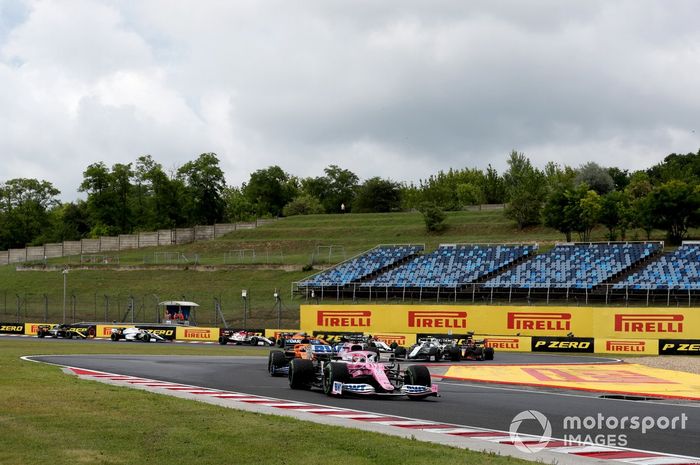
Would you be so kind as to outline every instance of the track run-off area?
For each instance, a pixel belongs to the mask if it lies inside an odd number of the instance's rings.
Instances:
[[[428,365],[442,397],[421,401],[348,397],[329,397],[318,391],[291,390],[285,377],[271,377],[267,371],[267,358],[257,356],[151,356],[119,355],[31,356],[28,360],[69,367],[66,371],[87,379],[214,403],[224,406],[299,417],[307,420],[373,430],[480,450],[486,450],[549,463],[593,463],[600,460],[642,464],[675,464],[700,463],[700,402],[692,399],[700,397],[700,376],[627,364],[611,358],[546,354],[499,353],[493,362],[436,363]],[[673,393],[650,393],[650,386],[662,390],[666,384],[676,387]],[[245,347],[231,347],[232,351],[245,354]],[[679,394],[678,384],[683,384],[683,395]]]

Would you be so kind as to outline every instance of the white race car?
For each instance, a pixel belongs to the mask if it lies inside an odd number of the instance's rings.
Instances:
[[[247,331],[239,331],[222,329],[219,340],[220,345],[225,345],[230,342],[237,345],[244,344],[257,346],[259,345],[274,346],[274,341],[265,337],[258,333]]]
[[[116,342],[122,339],[129,341],[152,342],[157,342],[166,341],[163,337],[146,329],[138,328],[132,327],[134,328],[112,328],[110,339]]]

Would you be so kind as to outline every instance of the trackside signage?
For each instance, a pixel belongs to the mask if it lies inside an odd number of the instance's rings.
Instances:
[[[219,328],[197,327],[180,327],[174,328],[177,340],[204,341],[218,341],[220,333]]]
[[[491,347],[498,351],[528,352],[531,350],[531,337],[521,337],[515,336],[511,337],[495,336],[489,336],[484,338],[486,347]],[[479,336],[474,336],[478,339],[482,338]]]
[[[650,339],[612,339],[602,338],[600,339],[596,339],[596,352],[621,355],[657,355],[659,349],[658,340]]]
[[[407,321],[408,328],[422,330],[427,328],[434,329],[467,329],[467,311],[416,311],[408,310]]]
[[[25,323],[0,323],[0,334],[25,334]]]
[[[601,308],[595,315],[595,337],[634,339],[700,339],[700,313],[695,309],[668,308],[644,309],[623,309]]]
[[[507,319],[507,328],[511,330],[530,331],[571,331],[571,320],[572,314],[568,312],[555,313],[531,312],[508,312]]]
[[[342,310],[317,310],[316,325],[320,328],[342,328],[346,329],[357,328],[371,328],[372,324],[372,310],[354,310],[350,307],[346,307]]]
[[[562,352],[585,353],[594,353],[594,339],[592,338],[564,337],[532,337],[532,352]]]
[[[48,326],[50,327],[58,323],[31,323],[29,322],[24,324],[25,332],[23,334],[36,336],[37,335],[39,326]]]
[[[659,355],[700,355],[700,339],[661,339],[659,342]]]

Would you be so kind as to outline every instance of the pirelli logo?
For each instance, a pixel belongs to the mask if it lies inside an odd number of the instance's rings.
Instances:
[[[354,327],[371,327],[371,318],[372,312],[368,310],[317,310],[317,325],[323,327],[349,328]]]
[[[552,313],[530,312],[508,312],[507,317],[507,328],[513,330],[528,330],[551,331],[571,331],[571,313]]]
[[[491,347],[495,349],[501,349],[505,350],[508,349],[512,350],[516,350],[520,349],[520,338],[498,338],[490,337],[486,340],[485,345],[487,347]]]
[[[683,326],[684,316],[681,314],[615,314],[614,328],[615,332],[661,333],[679,333],[683,332]]]
[[[607,340],[606,343],[606,352],[620,352],[633,353],[637,352],[642,353],[646,350],[646,343],[645,341],[613,340]]]
[[[413,328],[442,328],[467,329],[467,311],[408,311],[408,327]]]
[[[401,346],[406,346],[406,336],[402,335],[393,335],[373,334],[374,338],[387,344],[388,345],[392,345],[390,344],[395,343]]]
[[[194,329],[186,328],[184,331],[184,338],[195,339],[211,339],[211,330],[207,329]]]

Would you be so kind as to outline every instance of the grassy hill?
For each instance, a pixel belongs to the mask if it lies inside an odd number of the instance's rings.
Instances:
[[[328,250],[317,246],[337,246],[329,257],[335,263],[380,244],[412,243],[425,245],[429,251],[441,243],[492,243],[539,242],[541,249],[563,239],[561,234],[548,228],[536,227],[521,231],[498,210],[448,213],[446,230],[439,234],[426,234],[422,216],[418,213],[322,215],[291,217],[251,230],[236,231],[220,239],[185,245],[127,251],[111,256],[111,264],[80,266],[80,257],[66,257],[49,261],[47,266],[20,272],[12,266],[0,267],[0,321],[44,321],[61,321],[63,313],[63,276],[60,269],[67,264],[72,267],[67,276],[66,295],[66,311],[69,321],[122,321],[133,301],[134,321],[155,321],[158,301],[176,299],[194,300],[201,305],[197,318],[199,325],[218,323],[213,304],[218,299],[229,325],[242,322],[243,306],[240,290],[247,289],[249,294],[250,324],[269,327],[276,325],[278,308],[273,295],[275,288],[280,291],[282,326],[297,326],[300,298],[291,297],[291,284],[328,265]],[[163,252],[180,252],[188,261],[163,264]],[[594,232],[594,240],[603,240],[605,231],[601,229]],[[301,270],[314,261],[315,271]],[[627,239],[635,239],[633,231]],[[160,265],[154,265],[157,255]]]

